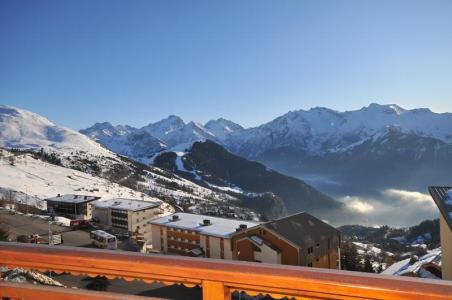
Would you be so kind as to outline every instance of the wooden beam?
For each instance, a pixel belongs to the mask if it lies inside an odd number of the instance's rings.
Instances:
[[[258,292],[295,297],[308,297],[324,299],[417,299],[444,300],[452,298],[452,282],[446,281],[401,277],[344,271],[258,263],[164,255],[156,255],[117,251],[56,246],[21,244],[0,242],[0,265],[45,271],[66,272],[76,275],[85,274],[91,276],[102,275],[108,278],[123,278],[127,280],[140,279],[146,282],[158,281],[167,284],[181,283],[187,286],[202,285],[207,284],[206,292],[220,289],[218,282],[222,284],[226,294],[236,291]],[[220,297],[224,297],[224,293],[220,291]]]
[[[145,300],[162,299],[160,298],[154,298],[122,294],[105,292],[92,291],[51,286],[37,285],[26,283],[16,283],[0,281],[0,296],[3,298],[8,298],[26,300],[34,300],[38,299],[53,300],[58,300],[62,299],[69,300],[77,300],[81,299],[88,300],[124,300],[122,299],[131,300]]]
[[[202,283],[202,288],[203,300],[229,300],[231,299],[231,295],[229,289],[221,282],[215,281],[203,280]]]

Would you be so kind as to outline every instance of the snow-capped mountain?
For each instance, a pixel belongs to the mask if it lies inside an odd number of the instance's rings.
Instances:
[[[209,140],[220,142],[225,141],[230,135],[244,130],[241,126],[231,121],[221,118],[216,120],[212,120],[203,125],[197,122],[193,122],[186,123],[179,117],[172,115],[162,120],[149,124],[139,129],[126,125],[120,125],[114,126],[107,122],[103,123],[97,123],[91,127],[86,129],[80,130],[80,132],[97,141],[109,149],[115,152],[144,163],[148,163],[155,154],[164,150],[183,150],[190,147],[195,142]]]
[[[225,141],[231,134],[235,133],[239,133],[243,131],[244,129],[243,127],[229,120],[227,120],[223,118],[220,118],[216,120],[210,120],[203,126],[211,133],[220,141]]]
[[[85,152],[94,155],[109,157],[113,157],[115,155],[94,141],[83,135],[71,129],[56,125],[45,118],[35,113],[10,106],[0,105],[0,147],[24,149],[33,149],[38,150],[42,148],[48,152],[55,151],[66,154],[73,152]]]
[[[107,197],[121,197],[146,199],[153,197],[160,199],[174,206],[182,207],[189,212],[206,212],[243,218],[258,219],[258,214],[250,209],[241,205],[241,201],[235,196],[183,178],[172,172],[141,164],[111,151],[95,141],[78,132],[59,126],[36,114],[28,111],[9,106],[1,106],[0,111],[0,196],[11,191],[23,198],[26,194],[37,202],[48,196],[60,193],[84,192]],[[141,146],[150,135],[143,130],[126,127],[114,127],[107,123],[101,123],[88,130],[97,140],[114,136],[120,140],[130,141],[133,136]],[[131,148],[137,149],[135,144],[128,143]]]
[[[183,120],[179,117],[174,115],[171,115],[166,118],[154,123],[151,123],[146,126],[145,125],[142,129],[146,131],[155,137],[160,139],[165,140],[165,137],[170,134],[181,129],[186,125]]]
[[[307,110],[292,111],[270,122],[255,128],[248,129],[238,134],[233,134],[226,144],[234,151],[249,157],[257,158],[270,150],[287,147],[295,148],[300,152],[304,152],[311,155],[323,155],[328,153],[345,152],[367,141],[378,138],[386,134],[388,129],[392,128],[404,133],[417,135],[423,137],[437,139],[446,143],[452,144],[452,114],[448,113],[442,114],[436,114],[427,109],[420,109],[406,110],[394,104],[390,105],[381,105],[373,103],[359,110],[340,112],[325,108],[318,107]]]
[[[83,134],[98,142],[114,152],[128,157],[131,159],[147,164],[150,162],[152,157],[157,153],[167,148],[165,143],[142,129],[137,129],[127,125],[120,125],[114,126],[107,122],[102,123],[97,123],[91,127],[80,131]]]
[[[406,110],[396,105],[369,104],[369,106],[353,111],[340,112],[325,108],[315,108],[308,110],[292,111],[268,123],[236,133],[231,134],[224,143],[229,150],[244,157],[262,162],[273,169],[302,178],[324,191],[343,196],[353,193],[375,191],[381,187],[396,186],[410,190],[425,191],[426,186],[432,182],[447,184],[447,175],[452,165],[452,114],[448,113],[437,114],[427,109]]]

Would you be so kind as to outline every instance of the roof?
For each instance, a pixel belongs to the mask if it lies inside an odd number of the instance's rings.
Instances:
[[[105,238],[111,238],[115,237],[115,236],[111,234],[101,230],[95,230],[90,232],[92,233],[90,234],[94,234]]]
[[[422,267],[428,264],[432,263],[440,267],[439,263],[441,260],[441,248],[436,248],[438,249],[429,250],[427,254],[419,258],[419,260],[415,261],[410,264],[411,258],[408,258],[393,264],[384,270],[381,274],[386,275],[398,275],[417,274],[421,277],[426,278],[424,277],[432,278],[430,273],[428,271],[422,270]]]
[[[138,211],[152,208],[160,206],[162,202],[154,201],[149,201],[130,199],[120,198],[111,199],[102,201],[99,201],[94,204],[95,208],[108,208],[121,210],[134,211]]]
[[[452,229],[452,187],[438,186],[429,187],[429,191],[433,199],[440,211],[440,212],[446,221],[451,231]]]
[[[320,220],[305,212],[301,212],[262,224],[263,226],[275,232],[299,247],[302,248],[313,246],[314,243],[330,238],[332,236],[340,236],[340,231],[332,226]]]
[[[102,197],[86,195],[64,194],[66,195],[60,195],[58,196],[45,199],[47,201],[61,202],[68,203],[81,203],[94,201],[99,199]]]
[[[185,213],[176,213],[171,215],[150,221],[150,224],[160,225],[182,229],[195,231],[205,235],[229,238],[236,230],[240,225],[245,225],[249,228],[259,225],[259,222],[248,221],[232,219],[223,218],[210,216]],[[211,225],[204,226],[203,224],[204,220],[210,220]],[[173,220],[173,216],[178,216],[178,220]]]

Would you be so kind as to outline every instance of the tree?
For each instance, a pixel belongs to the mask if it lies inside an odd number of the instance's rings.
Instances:
[[[7,241],[9,236],[9,232],[4,225],[5,225],[5,222],[1,220],[0,221],[0,241]]]
[[[375,273],[375,271],[374,269],[369,255],[366,255],[364,263],[363,272],[374,273]]]
[[[343,268],[343,269],[351,271],[359,271],[360,269],[360,265],[356,247],[352,242],[345,240],[344,240],[342,244],[341,253],[341,264]]]

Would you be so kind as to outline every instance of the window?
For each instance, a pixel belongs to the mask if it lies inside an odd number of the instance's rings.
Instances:
[[[313,247],[308,247],[307,249],[307,253],[310,254],[314,253],[313,252]]]

